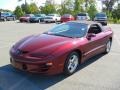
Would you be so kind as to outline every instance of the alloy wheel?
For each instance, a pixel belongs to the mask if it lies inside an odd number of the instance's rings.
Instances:
[[[69,59],[68,65],[68,69],[70,73],[73,73],[76,69],[78,65],[78,60],[79,60],[77,55],[72,55]]]

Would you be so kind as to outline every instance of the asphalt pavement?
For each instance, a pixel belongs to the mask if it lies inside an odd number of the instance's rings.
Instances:
[[[112,48],[110,53],[105,55],[103,54],[98,55],[90,59],[79,67],[79,70],[74,74],[68,77],[65,76],[61,74],[57,75],[49,76],[45,76],[37,74],[32,74],[20,71],[15,69],[10,65],[9,58],[9,50],[12,45],[17,41],[26,36],[33,34],[38,34],[46,31],[56,25],[57,24],[51,23],[46,24],[42,23],[41,24],[37,23],[33,24],[29,23],[20,23],[16,21],[15,22],[11,21],[7,21],[9,22],[0,22],[0,90],[47,90],[120,90],[120,24],[110,24],[109,26],[113,29],[114,33]]]

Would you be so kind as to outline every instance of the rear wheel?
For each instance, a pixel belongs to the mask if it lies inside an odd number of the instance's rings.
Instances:
[[[45,23],[48,23],[48,21],[45,21]]]
[[[14,21],[17,19],[14,17],[13,20]]]
[[[70,75],[74,73],[77,69],[79,64],[79,54],[77,52],[73,52],[68,55],[70,56],[68,56],[64,66],[64,74],[66,75]]]
[[[107,26],[107,22],[105,22],[104,25]]]

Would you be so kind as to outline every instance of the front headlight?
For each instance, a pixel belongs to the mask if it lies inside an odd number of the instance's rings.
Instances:
[[[31,57],[42,58],[49,56],[47,55],[49,54],[39,53],[34,53],[30,54]]]

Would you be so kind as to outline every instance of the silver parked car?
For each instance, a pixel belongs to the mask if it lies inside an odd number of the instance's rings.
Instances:
[[[90,18],[88,14],[89,13],[80,13],[78,14],[76,19],[79,20],[90,20]]]
[[[61,16],[57,14],[49,14],[44,18],[44,22],[47,22],[45,23],[50,22],[57,22],[61,20]]]

